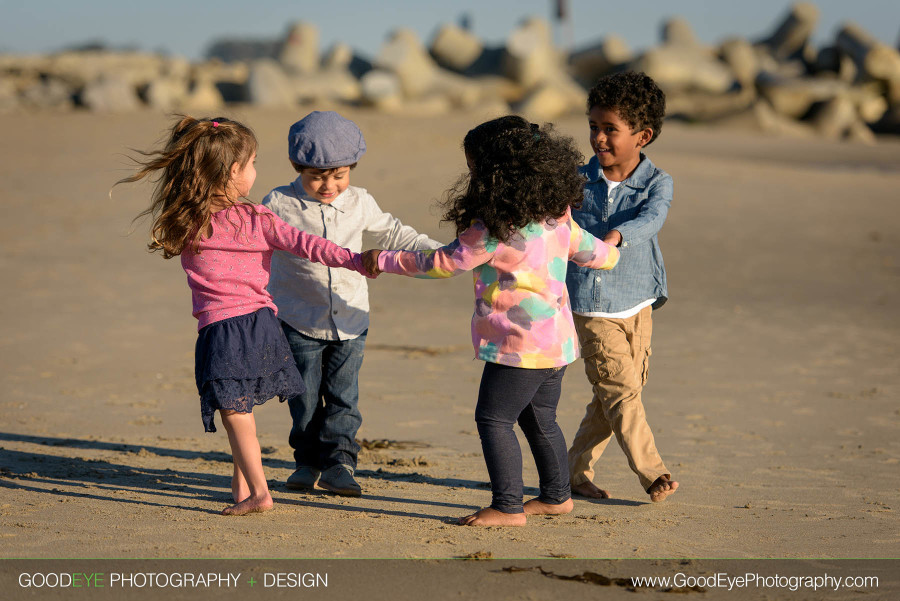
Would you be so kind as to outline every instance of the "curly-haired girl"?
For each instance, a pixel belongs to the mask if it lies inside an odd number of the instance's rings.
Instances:
[[[555,418],[565,367],[577,357],[576,336],[565,283],[567,261],[598,269],[612,269],[618,260],[618,250],[583,231],[571,219],[570,208],[581,202],[584,181],[577,171],[581,158],[571,139],[556,135],[549,126],[543,128],[512,115],[483,123],[466,134],[463,144],[469,171],[447,195],[445,220],[456,225],[457,239],[441,249],[417,251],[370,251],[363,256],[369,269],[426,278],[448,278],[472,269],[475,283],[475,308],[472,320],[472,335],[476,357],[485,361],[475,416],[492,488],[492,505],[459,520],[462,525],[524,525],[528,514],[564,514],[573,509],[568,478],[565,440]],[[513,427],[517,421],[528,440],[539,472],[540,496],[523,504],[522,457]]]
[[[140,215],[152,216],[150,252],[160,251],[166,259],[180,255],[192,294],[193,314],[198,320],[198,338],[195,350],[195,375],[200,397],[201,414],[206,431],[215,433],[214,412],[219,410],[228,435],[234,462],[232,493],[235,504],[224,509],[223,514],[238,515],[270,509],[273,504],[263,470],[252,408],[277,395],[283,400],[305,390],[283,332],[275,316],[276,307],[266,289],[272,252],[277,248],[332,267],[342,267],[366,274],[359,256],[324,239],[290,227],[268,209],[244,201],[254,183],[257,140],[249,128],[226,118],[202,119],[183,117],[173,126],[164,148],[142,153],[146,157],[135,174],[117,183],[133,182],[159,174],[150,207]]]

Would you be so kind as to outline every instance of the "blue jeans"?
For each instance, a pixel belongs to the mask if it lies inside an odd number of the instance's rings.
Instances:
[[[303,335],[285,323],[281,322],[295,361],[306,386],[306,392],[287,400],[293,422],[288,441],[293,450],[296,467],[306,466],[321,470],[340,464],[356,467],[360,448],[356,441],[356,434],[362,421],[358,406],[359,395],[358,376],[363,360],[367,331],[354,339],[341,341],[320,340]]]
[[[529,369],[508,366],[487,362],[485,366],[480,386],[475,418],[492,487],[492,508],[505,513],[523,513],[523,497],[522,460],[519,442],[513,429],[515,423],[519,424],[530,446],[539,475],[540,501],[550,504],[561,504],[571,497],[568,473],[567,449],[563,434],[556,421],[556,409],[559,401],[565,368]]]

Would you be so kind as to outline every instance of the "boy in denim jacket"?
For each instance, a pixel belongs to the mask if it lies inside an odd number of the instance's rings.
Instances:
[[[657,451],[640,396],[646,383],[651,352],[652,310],[660,308],[667,300],[666,274],[657,235],[666,218],[673,195],[673,178],[655,166],[641,150],[659,136],[665,112],[665,96],[652,79],[643,73],[623,72],[602,78],[590,91],[587,102],[591,146],[595,154],[581,170],[587,180],[582,208],[572,211],[576,222],[596,237],[620,248],[620,262],[613,271],[601,273],[569,264],[567,283],[586,372],[594,393],[568,453],[572,492],[592,498],[609,498],[609,493],[593,484],[593,467],[614,434],[651,501],[661,501],[679,488]]]
[[[277,250],[271,260],[271,275],[268,288],[278,309],[278,316],[307,389],[305,393],[288,400],[292,421],[289,443],[294,450],[295,470],[285,483],[289,489],[312,489],[315,485],[342,496],[361,496],[362,490],[354,476],[359,448],[355,438],[362,420],[358,405],[358,375],[361,367],[369,323],[369,309],[366,277],[344,270],[329,268]],[[333,111],[314,111],[291,126],[288,136],[288,156],[298,176],[291,184],[275,188],[262,200],[264,205],[295,228],[318,235],[348,249],[361,250],[363,231],[371,235],[378,248],[411,250],[434,249],[444,245],[404,225],[389,213],[383,212],[365,189],[350,185],[350,171],[367,150],[363,135],[357,125]]]

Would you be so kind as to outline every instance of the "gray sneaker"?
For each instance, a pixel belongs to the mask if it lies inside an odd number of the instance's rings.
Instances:
[[[319,470],[306,466],[301,466],[290,475],[286,481],[286,488],[294,490],[312,490],[320,474]]]
[[[354,471],[352,467],[343,464],[339,464],[327,469],[322,473],[318,483],[321,488],[342,496],[358,497],[361,496],[361,487],[356,481],[353,476]]]

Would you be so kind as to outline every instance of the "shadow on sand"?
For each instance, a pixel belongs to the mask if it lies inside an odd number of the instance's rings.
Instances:
[[[0,432],[0,442],[22,443],[48,447],[114,452],[119,459],[96,459],[0,448],[0,487],[52,495],[62,498],[79,498],[181,509],[206,513],[219,513],[191,503],[196,501],[230,503],[231,477],[204,471],[164,468],[140,467],[133,463],[146,463],[147,459],[164,458],[192,461],[231,463],[231,455],[216,451],[197,451],[95,440],[28,435]],[[299,505],[335,510],[449,521],[447,516],[327,503],[328,493],[317,491],[295,499],[289,494],[279,496],[278,504]],[[394,472],[380,468],[376,470],[360,470],[356,473],[361,477],[384,480],[421,483],[439,487],[484,490],[488,483],[452,478],[436,478],[416,473]],[[477,506],[416,499],[366,495],[366,500],[403,504],[458,508],[465,511],[476,510]],[[263,456],[264,465],[271,468],[293,469],[293,462]],[[269,487],[281,490],[281,482],[270,480]],[[123,497],[123,492],[143,495],[140,499]],[[526,494],[536,494],[536,489],[527,489]]]

